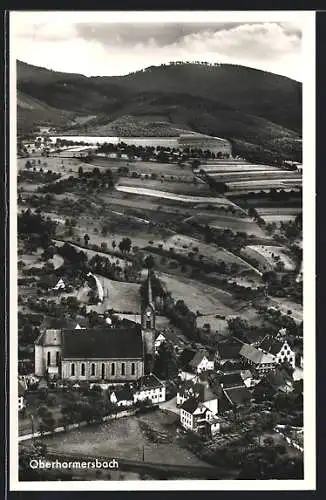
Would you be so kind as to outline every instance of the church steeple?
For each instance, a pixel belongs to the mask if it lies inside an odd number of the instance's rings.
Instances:
[[[150,270],[148,270],[148,305],[154,307],[153,305],[152,290],[151,277]]]
[[[149,268],[148,272],[147,285],[147,300],[144,305],[142,312],[142,327],[145,329],[155,329],[155,307],[153,299],[152,285],[151,278],[151,272]]]

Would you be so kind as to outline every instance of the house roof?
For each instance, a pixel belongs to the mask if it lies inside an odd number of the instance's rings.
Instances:
[[[62,345],[62,355],[63,359],[70,359],[74,358],[91,359],[130,358],[142,358],[143,354],[143,344],[140,326],[128,329],[118,328],[106,328],[74,330],[64,330],[62,333],[63,340]]]
[[[259,346],[263,351],[276,355],[280,352],[286,342],[289,346],[289,343],[285,340],[275,339],[275,338],[268,336],[263,339]]]
[[[67,318],[50,317],[46,317],[42,323],[42,327],[46,329],[71,329],[75,328],[76,324],[77,321]],[[78,320],[79,323],[81,321],[79,320]]]
[[[197,368],[197,366],[201,363],[205,356],[208,360],[211,360],[211,356],[207,351],[203,349],[195,353],[194,357],[190,360],[189,365],[193,368]]]
[[[138,384],[141,389],[151,389],[160,388],[164,387],[164,384],[154,374],[148,374],[150,375],[145,375],[138,380]]]
[[[227,342],[223,342],[219,343],[217,350],[218,356],[221,360],[230,360],[239,358],[240,348],[241,350],[241,345],[239,342],[235,342],[225,341]]]
[[[243,380],[242,376],[241,378],[241,373],[237,372],[233,372],[235,373],[224,373],[221,377],[220,382],[223,386],[224,388],[242,386],[244,385]]]
[[[18,395],[19,397],[24,396],[25,392],[25,387],[23,383],[19,380],[18,381]]]
[[[245,388],[247,387],[242,387],[240,388],[228,388],[224,390],[224,392],[229,401],[234,405],[241,404],[248,402],[251,398],[252,397],[250,392]]]
[[[194,357],[196,354],[196,353],[195,349],[191,349],[187,348],[182,351],[182,352],[179,359],[181,368],[182,367],[187,367],[187,366]]]
[[[252,345],[248,344],[243,344],[240,351],[240,355],[241,355],[248,360],[256,364],[271,363],[273,363],[274,359],[273,355],[268,353],[268,354],[264,353],[262,350],[257,348]]]
[[[48,329],[41,333],[38,337],[35,342],[36,345],[51,346],[55,345],[60,346],[62,342],[62,336],[61,329],[57,329],[51,328],[53,329]]]
[[[293,382],[293,377],[285,370],[281,369],[277,369],[277,370],[267,373],[265,379],[268,384],[273,388],[277,390],[281,390],[286,387],[288,388],[292,386]]]
[[[199,397],[201,402],[209,401],[217,398],[216,397],[216,396],[208,384],[198,384],[199,393]]]
[[[114,391],[117,401],[128,401],[133,400],[133,393],[130,389],[126,388],[122,388],[122,389],[115,391]]]
[[[199,402],[198,398],[194,397],[191,397],[185,401],[181,407],[181,409],[187,412],[188,413],[193,414],[196,410],[198,408]]]

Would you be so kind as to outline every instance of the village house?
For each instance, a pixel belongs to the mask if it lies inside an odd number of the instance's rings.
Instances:
[[[154,374],[150,374],[142,377],[137,381],[136,385],[136,389],[134,393],[134,403],[141,401],[150,400],[154,404],[158,404],[166,400],[166,389],[165,384],[161,381]]]
[[[277,363],[276,359],[274,355],[269,353],[266,353],[260,349],[252,345],[244,343],[240,350],[240,354],[242,357],[245,365],[252,369],[259,375],[266,373],[271,370],[274,369]]]
[[[163,333],[159,332],[156,335],[156,337],[154,343],[154,348],[155,354],[157,354],[160,346],[165,342],[166,342],[166,338]]]
[[[177,407],[181,406],[186,400],[192,397],[196,397],[198,398],[200,394],[200,385],[196,377],[194,379],[190,380],[182,380],[177,389],[176,403]]]
[[[265,375],[258,383],[255,388],[255,393],[261,395],[263,394],[265,398],[270,399],[278,393],[283,393],[287,394],[293,392],[294,388],[294,382],[293,377],[289,370],[281,366],[277,366],[274,370],[267,373]]]
[[[26,388],[24,383],[20,380],[18,380],[18,411],[22,411],[25,407],[25,394]]]
[[[197,352],[193,349],[185,349],[181,355],[180,359],[181,367],[179,374],[182,380],[190,380],[194,378],[199,374],[209,370],[214,370],[214,355],[210,354],[206,349],[201,349]]]
[[[121,406],[126,407],[132,406],[134,403],[134,395],[131,389],[123,387],[123,388],[115,390],[110,394],[110,400],[111,402],[119,407]]]
[[[221,431],[221,427],[224,421],[219,414],[220,410],[219,405],[219,399],[217,398],[202,402],[201,398],[191,397],[182,404],[180,411],[180,425],[187,430],[198,433],[205,436],[211,437],[220,432]]]
[[[282,363],[286,362],[290,364],[294,370],[295,366],[295,353],[289,343],[285,337],[286,331],[280,329],[279,335],[275,338],[268,336],[263,339],[259,346],[260,349],[265,353],[272,354],[275,358],[276,363]]]

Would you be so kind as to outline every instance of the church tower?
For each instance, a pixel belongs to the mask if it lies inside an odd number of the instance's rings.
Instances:
[[[144,350],[145,373],[151,373],[153,368],[155,345],[155,307],[153,299],[152,287],[151,278],[151,272],[149,269],[148,273],[147,286],[147,296],[142,305],[141,318],[142,334]]]
[[[147,290],[147,301],[143,305],[141,317],[142,329],[148,329],[155,330],[155,307],[153,299],[152,288],[151,277],[150,270],[148,271]]]

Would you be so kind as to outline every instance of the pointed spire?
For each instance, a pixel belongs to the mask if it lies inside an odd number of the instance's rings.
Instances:
[[[151,272],[149,268],[148,273],[148,305],[154,306],[153,305],[152,289],[151,278]]]

